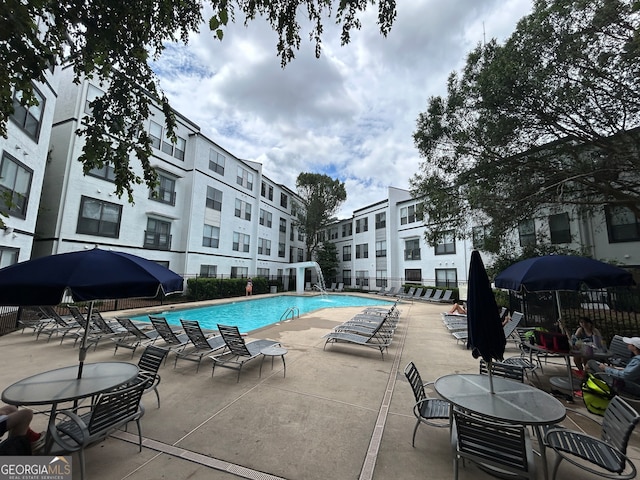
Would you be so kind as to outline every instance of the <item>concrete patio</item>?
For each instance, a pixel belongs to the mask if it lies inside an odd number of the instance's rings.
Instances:
[[[146,413],[142,419],[143,451],[138,453],[135,425],[86,451],[87,478],[108,480],[185,479],[297,479],[301,480],[340,479],[453,479],[452,456],[448,429],[419,426],[414,449],[410,442],[415,419],[412,413],[414,398],[402,371],[410,360],[416,364],[425,382],[449,373],[478,373],[478,361],[446,331],[439,314],[449,306],[420,302],[399,304],[402,313],[392,346],[383,360],[378,350],[344,344],[328,345],[324,351],[324,335],[339,323],[350,318],[362,308],[326,309],[251,333],[251,337],[279,340],[287,349],[285,378],[280,359],[265,362],[259,379],[260,359],[247,363],[237,384],[235,371],[217,368],[212,379],[211,360],[204,361],[198,374],[194,363],[181,361],[174,370],[172,354],[161,370],[161,406],[158,410],[154,394],[143,397]],[[78,350],[68,341],[35,339],[29,330],[0,337],[3,365],[0,371],[0,385],[4,387],[26,376],[77,362]],[[115,357],[113,343],[107,339],[88,353],[87,362],[114,360],[137,363],[142,347],[132,359],[129,350],[119,349]],[[598,434],[598,426],[570,411],[564,425]],[[460,479],[493,478],[468,462],[460,472]],[[584,479],[586,475],[563,461],[558,479]],[[628,454],[640,466],[640,427],[632,437]],[[548,388],[546,377],[566,374],[564,365],[547,365],[540,386]],[[596,420],[602,419],[589,414],[579,398],[566,406]],[[34,426],[43,430],[47,420],[45,415],[35,415]],[[508,342],[506,356],[518,354],[515,344]],[[80,478],[78,459],[74,454],[74,478]],[[544,478],[540,457],[536,457],[539,479]],[[117,312],[124,317],[131,312]]]

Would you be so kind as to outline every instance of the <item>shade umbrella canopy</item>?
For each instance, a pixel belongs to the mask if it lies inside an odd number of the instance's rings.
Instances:
[[[488,364],[493,360],[503,360],[506,344],[506,340],[500,318],[496,301],[486,270],[479,252],[475,249],[471,254],[469,274],[469,283],[467,297],[467,317],[469,336],[469,345],[475,358],[481,356]]]
[[[567,255],[551,255],[531,258],[515,263],[500,273],[495,280],[496,287],[517,291],[525,290],[530,292],[539,291],[556,291],[560,290],[577,291],[584,285],[591,289],[598,289],[619,286],[629,286],[635,284],[631,273],[619,267],[586,257]]]
[[[183,291],[183,278],[174,272],[154,262],[141,257],[122,252],[95,249],[48,256],[15,264],[0,270],[0,305],[22,306],[35,305],[58,305],[66,293],[70,294],[74,301],[88,301],[106,299],[154,297],[159,293],[166,294]]]

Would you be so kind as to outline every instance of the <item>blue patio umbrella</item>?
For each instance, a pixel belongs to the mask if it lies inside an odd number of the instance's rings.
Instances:
[[[475,249],[471,254],[469,274],[469,283],[467,297],[467,318],[469,335],[468,346],[472,351],[474,358],[482,357],[488,364],[490,376],[491,391],[493,394],[493,386],[491,378],[491,361],[496,360],[502,360],[506,345],[506,341],[495,298],[486,270],[479,252]]]
[[[122,252],[95,249],[48,256],[22,262],[0,269],[0,305],[15,306],[46,305],[58,305],[65,295],[71,295],[74,301],[90,301],[88,319],[90,319],[94,300],[109,299],[154,297],[160,293],[165,294],[181,292],[183,288],[183,278],[174,272],[154,262],[141,257]],[[86,356],[86,348],[87,328],[85,330],[80,349],[80,364],[78,378],[81,378],[83,362]]]

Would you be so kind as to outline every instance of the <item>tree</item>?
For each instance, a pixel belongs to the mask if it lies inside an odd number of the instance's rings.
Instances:
[[[335,244],[331,242],[325,241],[318,247],[316,254],[316,260],[322,271],[325,281],[332,281],[336,279],[339,264],[337,248]]]
[[[334,216],[340,206],[346,199],[346,189],[344,184],[324,174],[308,173],[303,172],[298,175],[296,182],[297,192],[300,199],[295,208],[295,213],[300,231],[305,234],[306,252],[307,258],[311,259],[318,246],[318,232],[334,221]]]
[[[175,141],[173,112],[148,62],[162,54],[166,42],[180,41],[187,44],[189,34],[198,31],[203,21],[202,12],[204,4],[197,0],[142,0],[134,2],[102,2],[94,0],[64,0],[57,2],[38,0],[5,0],[0,17],[0,134],[7,137],[6,123],[14,111],[14,102],[24,105],[36,105],[32,81],[44,82],[48,68],[61,62],[72,67],[77,81],[84,77],[97,78],[105,87],[107,93],[91,102],[92,116],[85,117],[80,133],[87,138],[80,160],[86,171],[109,164],[114,168],[116,191],[119,197],[126,191],[131,202],[133,186],[144,182],[153,190],[157,174],[150,164],[151,141],[144,127],[152,102],[159,102],[164,113],[168,133]],[[307,17],[312,25],[310,38],[316,44],[316,56],[320,55],[324,21],[333,18],[342,27],[341,44],[349,43],[351,31],[361,27],[359,16],[375,0],[359,0],[334,2],[330,0],[210,0],[214,12],[209,21],[209,28],[220,41],[229,20],[235,21],[236,11],[245,15],[245,25],[259,16],[264,18],[278,34],[277,51],[283,67],[294,58],[294,51],[299,48],[301,27],[298,17],[306,6]],[[386,36],[395,18],[395,0],[380,0],[378,4],[378,23],[382,34]],[[135,155],[143,167],[143,179],[134,173],[130,166],[130,156]]]
[[[426,240],[435,244],[444,229],[453,230],[459,238],[469,236],[469,221],[491,224],[494,249],[501,238],[522,220],[534,217],[549,208],[571,206],[586,213],[607,204],[628,208],[640,219],[640,103],[640,20],[638,0],[537,0],[531,14],[523,18],[510,38],[501,46],[495,40],[475,48],[469,55],[462,73],[453,72],[448,79],[447,97],[430,97],[426,112],[420,114],[413,137],[417,148],[424,158],[419,171],[411,180],[412,195],[423,200],[427,219]]]

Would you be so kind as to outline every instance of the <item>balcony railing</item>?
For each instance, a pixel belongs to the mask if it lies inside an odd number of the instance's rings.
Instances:
[[[144,244],[145,248],[161,250],[169,250],[171,247],[171,235],[163,233],[145,231]]]

